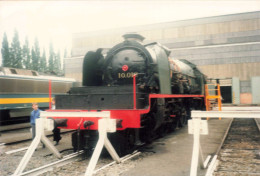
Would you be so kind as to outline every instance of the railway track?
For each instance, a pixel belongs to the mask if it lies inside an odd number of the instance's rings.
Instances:
[[[84,151],[80,151],[78,152],[72,153],[65,156],[61,159],[57,161],[38,167],[34,169],[32,169],[21,174],[19,175],[22,176],[34,176],[41,175],[47,173],[47,175],[51,174],[52,175],[53,174],[53,170],[68,164],[73,164],[73,162],[84,162],[84,163],[87,168],[87,163],[89,163],[90,159],[91,158],[83,159],[83,160],[80,158],[84,158]],[[108,163],[106,162],[104,162],[95,170],[93,174],[96,175],[98,175],[98,173],[109,167],[114,165],[117,162],[113,161]],[[123,163],[132,158],[136,156],[141,154],[142,153],[138,151],[134,151],[133,153],[126,155],[125,156],[121,158],[121,163]],[[60,169],[59,171],[59,175],[67,175],[66,170],[67,169]],[[83,175],[85,171],[86,170],[82,169],[78,172],[81,172]]]
[[[68,162],[64,161],[66,162],[61,161],[61,162],[56,164],[56,162],[52,164],[49,164],[40,168],[34,169],[37,170],[32,172],[33,174],[30,173],[30,175],[38,175],[44,173],[45,173],[48,171],[53,171],[53,169],[59,167],[59,166],[63,166],[68,163]],[[116,164],[116,162],[114,161],[110,162],[104,161],[106,162],[102,162],[102,160],[108,160],[103,158],[102,157],[101,162],[103,164],[99,164],[99,167],[94,170],[93,175],[97,175],[101,172],[110,167]],[[121,158],[121,163],[123,163],[132,158],[136,156],[141,154],[141,152],[135,151],[133,153],[126,155]],[[80,169],[81,175],[83,175],[85,171],[90,160],[90,158],[83,160],[77,162],[83,162],[87,165],[85,165],[85,169]],[[65,168],[62,172],[62,170],[60,170],[59,175],[67,175],[66,171],[64,172]],[[78,158],[78,157],[74,159],[74,161],[72,160],[71,164],[73,164],[72,162],[75,162]],[[83,152],[79,155],[77,155],[78,156],[82,155],[83,153]],[[73,154],[76,156],[76,154],[77,153]],[[27,175],[27,173],[24,174]],[[65,164],[63,164],[64,162]],[[52,172],[51,174],[53,174]]]
[[[59,176],[84,174],[91,157],[91,153],[83,153],[82,151],[74,153],[72,153],[72,148],[68,149],[67,147],[70,147],[70,135],[66,134],[62,140],[62,145],[58,145],[57,148],[64,156],[63,159],[59,160],[46,148],[43,149],[40,144],[28,165],[22,175],[61,175]],[[17,167],[19,163],[24,155],[24,151],[28,148],[21,150],[16,148],[19,147],[24,146],[24,143],[20,143],[16,145],[12,145],[2,146],[4,147],[0,154],[0,169],[3,175],[12,175]],[[112,166],[116,163],[110,157],[106,155],[104,156],[102,155],[94,172],[94,174],[99,175],[99,173],[104,172],[105,169],[113,167],[120,167],[116,165]],[[122,158],[122,163],[133,157],[140,154],[142,152],[134,152],[134,153],[127,155]],[[15,147],[15,150],[11,150],[9,149]]]
[[[226,139],[220,151],[218,159],[218,165],[213,174],[214,176],[233,175],[254,175],[252,176],[260,175],[260,132],[257,125],[256,121],[253,119],[234,119]]]
[[[19,123],[21,124],[6,125],[0,127],[0,133],[4,133],[6,132],[18,130],[23,129],[27,129],[31,127],[30,124],[31,123]]]
[[[18,128],[12,128],[1,132],[0,139],[0,145],[14,145],[22,142],[26,142],[31,140],[31,138],[30,127],[24,125],[24,127]],[[62,128],[61,132],[61,136],[63,134],[70,133],[76,130],[63,130]],[[51,137],[53,135],[52,131],[47,131],[46,134],[47,137]]]
[[[74,153],[64,156],[63,159],[59,160],[49,164],[47,164],[43,166],[30,170],[21,174],[21,176],[34,176],[39,175],[45,173],[49,171],[51,171],[55,168],[60,167],[75,161],[77,160],[79,156],[83,154],[83,151],[79,151],[79,152]]]

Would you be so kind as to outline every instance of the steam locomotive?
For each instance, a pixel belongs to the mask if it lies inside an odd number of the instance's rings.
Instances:
[[[116,119],[117,125],[117,133],[111,133],[108,137],[119,155],[129,151],[141,143],[148,143],[158,136],[163,136],[177,127],[181,127],[185,125],[192,109],[204,109],[204,85],[206,82],[206,77],[198,69],[195,65],[186,60],[177,60],[170,57],[170,50],[158,43],[143,44],[144,37],[138,34],[124,34],[124,41],[114,46],[107,52],[101,48],[87,53],[84,58],[82,87],[72,87],[67,95],[56,95],[56,109],[59,111],[102,111],[110,111],[112,119]],[[97,141],[98,131],[98,122],[96,118],[74,118],[66,118],[66,129],[78,129],[72,136],[72,143],[74,150],[85,149],[90,149],[94,147]]]

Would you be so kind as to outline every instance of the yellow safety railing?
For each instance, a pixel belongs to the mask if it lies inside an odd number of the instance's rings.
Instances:
[[[205,99],[206,111],[211,111],[213,108],[215,104],[217,104],[218,110],[219,111],[223,110],[222,109],[221,107],[222,107],[221,97],[220,86],[219,84],[206,84],[205,87]],[[209,85],[215,85],[213,86],[218,88],[211,89],[210,90]],[[212,95],[209,93],[213,91],[218,93],[216,95]],[[220,116],[219,119],[221,119]]]

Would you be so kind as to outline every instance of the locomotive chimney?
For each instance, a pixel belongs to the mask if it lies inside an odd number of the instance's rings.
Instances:
[[[145,39],[142,35],[135,33],[127,33],[129,34],[124,34],[123,36],[126,41],[129,40],[127,41],[132,41],[133,40],[139,42],[143,42],[144,38]]]

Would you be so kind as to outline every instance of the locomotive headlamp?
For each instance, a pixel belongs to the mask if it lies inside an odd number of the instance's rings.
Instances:
[[[123,65],[122,68],[123,71],[127,71],[128,70],[128,66],[127,65]]]

